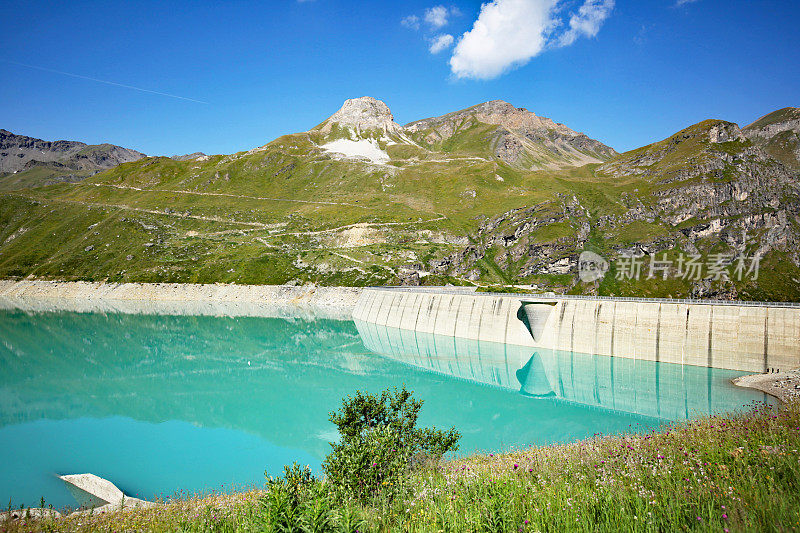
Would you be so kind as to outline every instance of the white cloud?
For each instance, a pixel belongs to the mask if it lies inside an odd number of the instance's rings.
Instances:
[[[434,29],[438,29],[448,24],[448,17],[450,13],[448,9],[441,5],[439,5],[426,9],[424,16],[426,22]]]
[[[569,45],[580,37],[594,37],[613,8],[615,0],[585,0],[577,12],[570,13],[568,20],[561,18],[560,0],[493,0],[482,5],[480,13],[471,30],[465,33],[459,38],[450,61],[451,70],[457,78],[492,79],[511,69],[525,64],[548,48]],[[567,26],[559,35],[557,29]]]
[[[693,3],[699,0],[677,0],[675,4],[676,7],[678,7],[682,6],[686,4]]]
[[[431,44],[429,50],[431,54],[436,54],[450,47],[453,43],[454,39],[452,35],[448,34],[442,34],[435,37],[431,40]]]
[[[578,12],[571,15],[569,22],[569,29],[560,36],[558,43],[561,47],[570,45],[578,38],[582,36],[591,37],[596,36],[605,19],[609,16],[614,6],[614,0],[586,0],[584,4],[579,8]]]
[[[546,44],[546,38],[553,25],[551,14],[558,0],[494,0],[482,5],[480,13],[471,30],[461,36],[450,60],[451,71],[459,78],[490,79],[498,76],[510,68],[524,64],[542,51]]]
[[[414,30],[418,30],[420,26],[419,16],[413,15],[409,15],[401,20],[401,25]]]

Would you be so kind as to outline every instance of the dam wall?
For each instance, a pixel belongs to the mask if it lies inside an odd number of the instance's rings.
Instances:
[[[737,371],[696,366],[660,365],[654,362],[616,357],[598,357],[593,355],[442,336],[389,326],[382,326],[356,319],[355,323],[364,344],[369,350],[413,367],[482,385],[514,391],[535,399],[564,402],[597,409],[644,416],[665,420],[682,420],[735,410],[743,405],[745,396],[766,402],[766,395],[729,386],[731,379],[741,374]]]
[[[437,335],[570,352],[754,372],[781,371],[800,367],[800,306],[789,304],[767,304],[679,300],[649,300],[527,295],[505,295],[454,290],[382,288],[363,290],[353,312],[354,319],[375,324]]]

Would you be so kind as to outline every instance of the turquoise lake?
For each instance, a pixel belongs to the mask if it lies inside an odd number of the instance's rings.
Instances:
[[[229,490],[263,485],[264,472],[280,473],[283,465],[295,461],[318,468],[337,434],[327,415],[357,389],[375,392],[404,384],[425,402],[420,419],[421,425],[454,426],[463,434],[458,455],[575,440],[599,433],[644,432],[672,421],[741,408],[752,401],[770,401],[765,395],[733,386],[728,381],[741,372],[578,354],[552,352],[420,334],[347,321],[321,319],[151,315],[98,313],[0,311],[0,445],[5,465],[0,471],[0,506],[38,506],[41,497],[58,508],[76,504],[56,474],[91,473],[109,479],[129,495],[146,499],[215,490]]]

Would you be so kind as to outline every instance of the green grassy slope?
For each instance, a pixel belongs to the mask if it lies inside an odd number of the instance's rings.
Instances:
[[[409,142],[388,141],[384,135],[371,136],[392,158],[384,165],[334,155],[321,147],[334,136],[347,137],[352,132],[318,130],[283,136],[257,150],[184,161],[154,156],[121,165],[77,183],[0,192],[0,277],[196,282],[365,284],[406,282],[413,273],[421,283],[536,284],[541,288],[584,293],[674,296],[725,295],[780,299],[800,297],[800,270],[797,266],[797,174],[727,122],[716,120],[696,124],[664,140],[614,157],[609,162],[555,170],[525,171],[493,155],[492,139],[497,126],[469,121],[446,139],[427,144],[420,133]],[[628,249],[708,254],[723,251],[763,251],[772,269],[757,283],[632,282],[613,279],[613,270],[600,284],[580,285],[574,266],[581,249],[591,249],[611,259]],[[736,243],[741,232],[747,233],[747,244]]]
[[[29,169],[14,173],[10,173],[0,174],[0,191],[11,191],[39,187],[61,181],[79,181],[93,174],[92,170],[78,170],[66,169],[60,166],[51,164],[42,164]]]

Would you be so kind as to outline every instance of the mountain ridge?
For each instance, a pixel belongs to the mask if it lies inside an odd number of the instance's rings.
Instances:
[[[78,141],[68,141],[64,140],[48,141],[32,137],[16,134],[4,129],[0,129],[0,188],[10,189],[46,185],[63,181],[75,182],[84,179],[93,173],[111,168],[125,162],[135,161],[147,157],[142,152],[107,143],[91,145]]]
[[[490,101],[439,116],[413,121],[403,126],[396,123],[388,106],[381,100],[367,96],[346,100],[340,109],[308,133],[318,132],[324,135],[326,140],[344,138],[344,144],[361,140],[382,141],[386,144],[403,144],[429,151],[460,151],[488,139],[488,146],[473,155],[498,159],[517,167],[529,170],[542,169],[555,169],[605,161],[617,153],[609,146],[545,117],[541,117],[523,108],[518,108],[501,100]],[[372,153],[371,160],[376,161],[373,148],[362,144],[363,154]],[[359,147],[348,145],[356,153]],[[476,123],[488,126],[473,128]],[[391,157],[387,154],[380,161]]]
[[[353,99],[345,110],[308,131],[284,135],[256,149],[225,155],[202,156],[182,161],[164,157],[149,157],[117,166],[74,184],[64,183],[3,194],[0,215],[0,276],[159,282],[312,283],[331,285],[418,284],[520,284],[561,292],[625,296],[738,298],[760,300],[800,300],[800,170],[795,152],[782,141],[797,135],[793,108],[764,116],[745,128],[721,119],[702,121],[654,143],[619,154],[600,153],[591,164],[569,163],[565,145],[580,133],[499,100],[416,122],[414,128],[397,125],[387,106],[378,100]],[[676,257],[692,253],[706,260],[717,255],[759,257],[764,264],[758,280],[700,278],[618,279],[613,269],[614,260],[628,253]],[[598,282],[584,284],[577,275],[578,258],[585,249],[607,257],[613,268]],[[523,143],[522,162],[497,151],[504,141]],[[537,155],[563,167],[549,168],[529,164]],[[450,137],[427,141],[434,130]],[[374,150],[372,157],[348,150]]]

